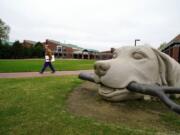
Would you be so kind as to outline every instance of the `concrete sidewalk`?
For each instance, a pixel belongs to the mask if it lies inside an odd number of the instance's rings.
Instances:
[[[54,76],[60,76],[73,75],[77,75],[82,72],[88,73],[92,73],[95,71],[91,70],[79,70],[75,71],[56,71],[55,73],[51,73],[49,70],[49,72],[45,72],[42,74],[41,74],[38,72],[26,72],[10,73],[0,73],[0,78],[19,78],[34,77],[39,77]]]

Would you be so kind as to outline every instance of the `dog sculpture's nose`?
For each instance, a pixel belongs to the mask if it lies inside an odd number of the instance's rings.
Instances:
[[[106,74],[106,73],[110,67],[111,66],[107,63],[103,62],[96,62],[94,66],[95,73],[99,76],[102,76]]]

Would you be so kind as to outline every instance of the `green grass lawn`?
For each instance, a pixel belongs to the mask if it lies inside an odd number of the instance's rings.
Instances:
[[[76,116],[72,114],[67,111],[66,99],[68,98],[68,94],[77,86],[83,82],[74,76],[65,76],[63,77],[54,77],[32,78],[10,79],[0,79],[0,135],[150,135],[157,134],[157,130],[147,128],[145,129],[135,128],[131,128],[127,125],[122,124],[108,123],[102,121],[98,121],[93,118]],[[177,115],[174,115],[174,113],[169,113],[161,117],[160,121],[164,124],[171,125],[171,130],[174,126],[174,132],[178,134],[179,129],[176,127],[180,127],[180,119],[177,119]]]
[[[43,65],[44,61],[43,59],[33,59],[35,60],[31,59],[33,60],[0,60],[0,72],[34,72],[32,71],[36,72],[40,71]],[[92,69],[95,61],[93,60],[65,60],[59,59],[52,63],[57,71],[78,70],[81,70]]]

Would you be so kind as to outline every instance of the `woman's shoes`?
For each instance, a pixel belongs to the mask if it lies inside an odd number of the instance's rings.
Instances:
[[[57,71],[53,71],[50,73],[55,73]]]

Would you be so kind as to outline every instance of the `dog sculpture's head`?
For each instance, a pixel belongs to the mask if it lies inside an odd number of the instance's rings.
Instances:
[[[100,84],[99,89],[99,94],[104,98],[111,101],[120,101],[132,99],[142,98],[143,96],[141,94],[137,94],[127,91],[127,87],[129,83],[134,82],[146,84],[171,85],[171,86],[176,85],[177,81],[177,80],[173,78],[174,75],[176,71],[172,73],[173,70],[176,70],[177,66],[177,62],[176,62],[168,56],[165,54],[157,50],[147,46],[139,46],[137,47],[123,47],[116,50],[113,55],[113,59],[101,61],[96,62],[94,66],[95,74],[95,81],[99,83]]]

